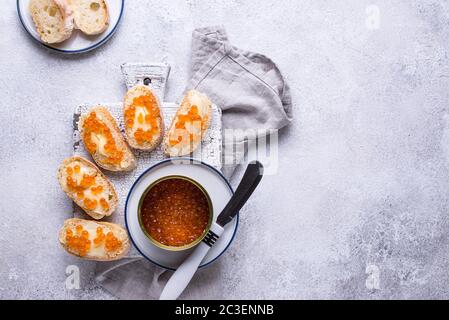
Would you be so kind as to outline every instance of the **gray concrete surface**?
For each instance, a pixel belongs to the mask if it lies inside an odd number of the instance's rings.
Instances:
[[[71,154],[71,117],[74,106],[81,102],[119,101],[125,91],[118,65],[127,61],[167,61],[173,66],[167,96],[173,101],[181,92],[186,81],[191,31],[196,27],[224,23],[235,46],[266,54],[278,63],[292,87],[295,121],[281,135],[279,173],[266,178],[243,212],[236,241],[220,261],[197,275],[182,298],[240,299],[255,298],[363,298],[449,298],[449,221],[448,217],[449,201],[449,1],[369,1],[361,0],[331,1],[313,0],[307,1],[241,0],[219,1],[127,1],[124,19],[116,35],[103,47],[91,53],[77,56],[62,56],[43,49],[30,40],[19,24],[14,0],[4,2],[0,19],[0,213],[0,298],[43,299],[100,299],[112,298],[92,281],[93,263],[79,261],[65,254],[56,242],[57,229],[71,213],[71,205],[56,183],[55,170],[63,158]],[[65,268],[73,264],[79,265],[82,274],[80,290],[67,290]]]

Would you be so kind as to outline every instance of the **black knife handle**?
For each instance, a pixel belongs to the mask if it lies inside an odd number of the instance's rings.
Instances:
[[[256,188],[262,178],[263,174],[263,165],[258,161],[249,163],[241,181],[232,197],[218,217],[216,222],[220,225],[223,226],[232,220],[232,219],[243,206]]]

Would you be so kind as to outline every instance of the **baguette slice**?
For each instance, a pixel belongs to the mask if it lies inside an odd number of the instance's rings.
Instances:
[[[39,36],[43,42],[50,44],[63,42],[71,36],[74,26],[74,22],[72,12],[70,9],[66,0],[31,0],[29,4],[29,10]]]
[[[99,166],[107,170],[114,171],[130,171],[135,169],[137,162],[134,155],[125,141],[115,120],[106,107],[100,106],[95,106],[88,112],[80,117],[78,126],[84,145],[95,161]]]
[[[109,16],[107,4],[105,0],[70,0],[70,5],[74,12],[74,19],[76,27],[84,33],[88,35],[95,35],[99,34],[103,32],[108,28],[109,24]]]
[[[148,151],[155,149],[162,141],[164,129],[164,125],[159,100],[155,93],[148,87],[143,85],[137,85],[128,90],[124,100],[124,107],[125,131],[128,142],[132,148]]]
[[[65,221],[63,226],[59,232],[59,241],[63,248],[69,253],[78,257],[89,260],[102,261],[109,261],[121,259],[126,255],[130,248],[130,242],[126,230],[117,224],[72,218]]]
[[[59,169],[57,175],[58,180],[64,192],[80,207],[89,215],[95,219],[100,219],[106,216],[110,216],[116,209],[118,205],[118,197],[115,189],[113,185],[105,175],[91,162],[81,157],[71,157],[64,160]]]
[[[191,90],[186,93],[168,131],[165,136],[163,146],[164,153],[170,156],[182,156],[191,154],[200,144],[205,133],[209,127],[212,113],[212,103],[206,95],[195,90]]]

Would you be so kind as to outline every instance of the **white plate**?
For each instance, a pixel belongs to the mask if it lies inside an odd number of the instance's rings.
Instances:
[[[211,199],[213,210],[213,217],[214,221],[232,196],[233,192],[232,188],[220,172],[214,168],[202,162],[186,158],[174,158],[165,160],[148,169],[139,177],[131,188],[126,201],[125,210],[125,222],[133,244],[142,255],[152,262],[166,269],[175,270],[182,262],[195,248],[182,251],[171,251],[165,250],[154,245],[147,237],[141,229],[138,219],[138,204],[141,197],[148,186],[159,178],[172,175],[180,175],[188,177],[196,181],[205,188]],[[218,258],[228,247],[232,241],[236,232],[238,224],[238,215],[227,225],[223,234],[211,249],[201,263],[200,267],[206,266]]]
[[[116,30],[123,14],[124,6],[124,0],[106,0],[110,17],[109,26],[103,33],[93,36],[86,35],[80,31],[74,29],[70,38],[63,42],[58,44],[45,44],[40,38],[37,32],[33,21],[28,9],[30,0],[17,0],[17,9],[20,20],[24,28],[32,38],[44,46],[59,52],[71,54],[86,52],[97,48],[109,40]]]

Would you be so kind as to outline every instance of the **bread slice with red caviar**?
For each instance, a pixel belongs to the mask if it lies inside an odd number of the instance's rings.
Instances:
[[[164,130],[164,124],[158,97],[148,86],[142,85],[137,85],[129,89],[124,99],[124,109],[123,109],[125,124],[125,132],[127,140],[130,146],[135,149],[147,151],[151,151],[157,147],[162,141]]]
[[[212,115],[212,104],[210,100],[206,95],[195,90],[190,90],[185,95],[167,133],[164,138],[163,149],[166,154],[170,156],[182,156],[191,154],[200,145],[205,133],[209,127]]]
[[[80,219],[76,218],[65,220],[63,227],[59,230],[59,241],[63,248],[69,253],[73,255],[87,260],[104,261],[111,261],[121,259],[129,252],[130,246],[129,238],[126,230],[119,225],[111,223]]]
[[[57,177],[59,183],[63,191],[80,207],[91,217],[98,220],[106,216],[110,216],[116,209],[118,205],[118,197],[114,186],[104,174],[92,163],[84,158],[75,156],[64,160],[58,170]]]
[[[102,168],[111,171],[130,171],[136,168],[137,161],[134,155],[122,135],[116,121],[105,106],[95,106],[86,113],[81,116],[78,124],[78,128],[86,150],[90,153],[96,163]]]

